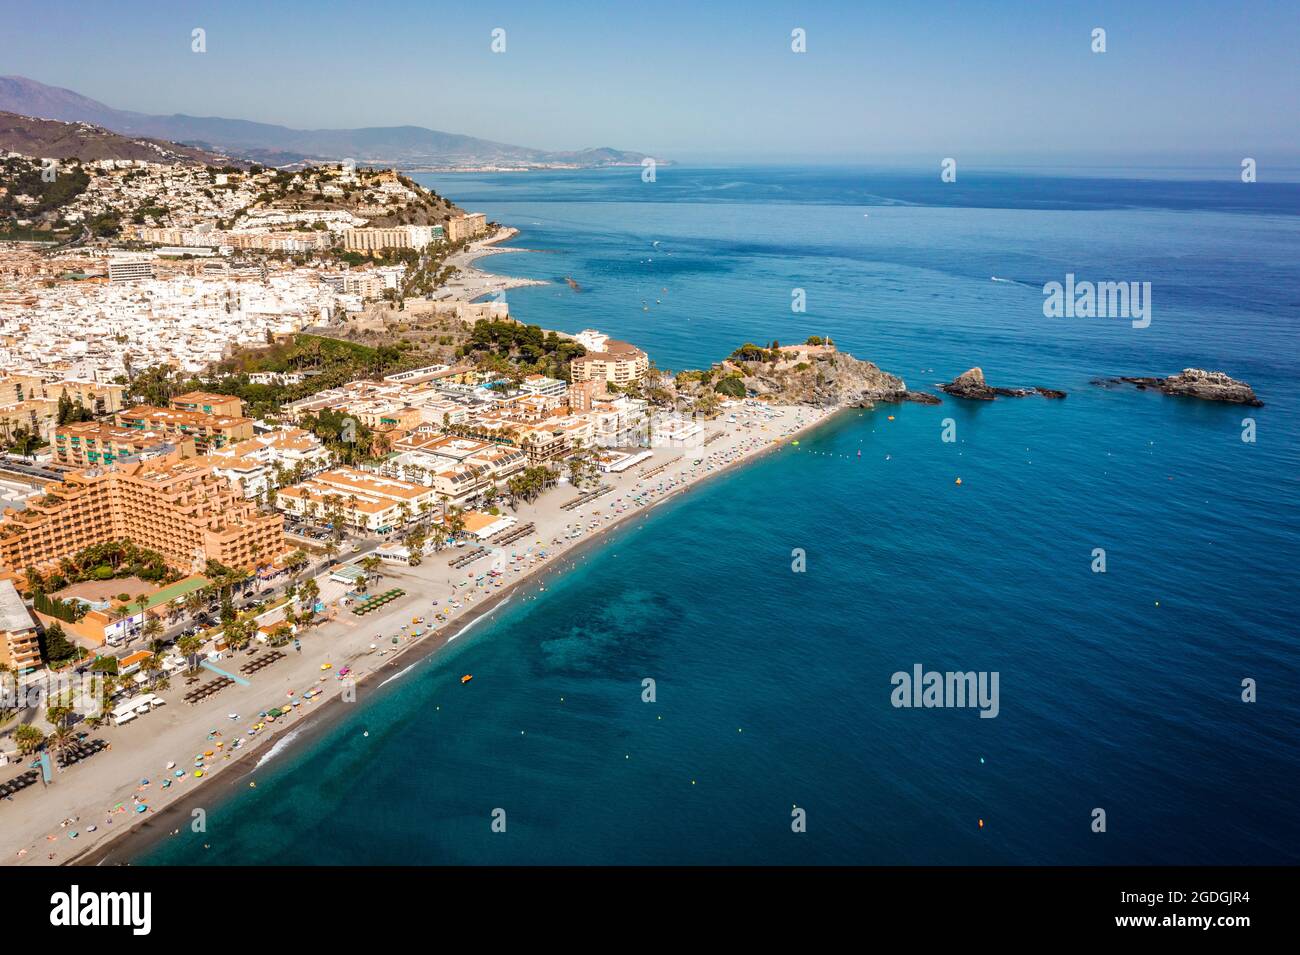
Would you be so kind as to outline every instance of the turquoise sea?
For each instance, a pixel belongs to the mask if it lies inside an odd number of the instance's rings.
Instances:
[[[592,326],[644,346],[661,368],[705,367],[740,344],[824,335],[923,389],[978,364],[992,383],[1066,389],[1063,403],[1033,398],[845,412],[807,438],[695,490],[622,529],[534,601],[516,597],[440,653],[360,700],[349,716],[257,769],[257,783],[209,809],[207,834],[178,836],[144,852],[143,864],[510,864],[931,864],[1294,863],[1300,861],[1300,660],[1294,604],[1300,555],[1300,348],[1300,185],[962,174],[960,182],[867,169],[659,168],[656,183],[642,183],[639,169],[421,178],[461,204],[521,229],[516,252],[484,261],[494,271],[558,281],[508,293],[516,318],[569,332]],[[973,709],[894,709],[890,676],[920,663],[927,669],[999,672],[1000,715],[982,720]],[[1070,274],[1082,280],[1152,282],[1152,321],[1043,318],[1042,285]],[[1170,374],[1190,365],[1223,370],[1253,385],[1267,406],[1247,410],[1090,385],[1094,376]],[[794,806],[806,810],[807,832],[791,832]],[[807,552],[807,572],[791,572],[792,549]],[[806,290],[807,313],[791,312],[794,288]],[[642,679],[656,680],[657,702],[642,702]],[[1094,548],[1106,550],[1107,573],[1092,573]],[[1241,701],[1244,679],[1257,681],[1258,702]],[[1091,832],[1094,808],[1106,810],[1106,833]],[[495,808],[506,810],[507,832],[490,829]],[[955,421],[957,442],[940,441],[945,418]],[[1245,417],[1254,418],[1257,441],[1242,442]]]

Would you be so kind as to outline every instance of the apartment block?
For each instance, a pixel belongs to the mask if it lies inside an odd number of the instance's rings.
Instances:
[[[329,466],[332,455],[314,435],[302,429],[291,428],[259,435],[213,452],[208,456],[215,473],[230,480],[246,497],[254,498],[282,485],[280,475],[287,475],[286,480],[291,480],[295,471],[297,475],[311,475]]]
[[[195,391],[173,397],[169,403],[170,407],[180,410],[234,418],[243,416],[243,400],[235,396]]]
[[[249,418],[143,405],[117,413],[116,420],[119,426],[138,430],[159,432],[171,440],[179,443],[188,438],[193,440],[198,453],[203,454],[252,437],[254,432],[253,422]]]
[[[10,579],[0,579],[0,662],[16,673],[39,668],[41,661],[36,624]]]
[[[584,355],[573,359],[570,364],[571,375],[574,382],[579,382],[602,379],[608,383],[623,387],[642,380],[649,371],[649,360],[645,352],[628,343],[607,338],[601,351],[589,351]]]
[[[78,404],[95,415],[112,414],[123,408],[124,385],[74,379],[67,379],[57,381],[45,382],[42,387],[44,396],[57,400],[66,395],[74,404]]]
[[[351,526],[382,532],[394,529],[428,512],[437,502],[435,491],[427,486],[345,467],[323,472],[299,484],[280,489],[276,497],[276,506],[287,513],[314,518],[323,518],[332,507],[338,507],[343,521]]]
[[[154,278],[154,270],[152,262],[147,260],[123,259],[112,259],[108,264],[108,275],[110,283],[115,284],[145,280]]]
[[[38,397],[16,402],[0,405],[0,437],[8,441],[20,428],[38,436],[43,440],[48,440],[57,417],[57,400]]]
[[[343,244],[345,249],[355,251],[373,251],[391,248],[423,248],[442,235],[442,227],[410,225],[387,228],[370,228],[350,229],[343,232]]]
[[[445,231],[447,240],[452,243],[476,237],[486,231],[486,215],[482,213],[471,213],[451,217],[446,223]]]
[[[42,495],[28,499],[23,510],[6,507],[0,520],[0,564],[12,571],[48,566],[93,544],[124,539],[161,554],[174,568],[192,572],[201,570],[209,558],[229,566],[250,568],[284,553],[283,515],[262,513],[200,459],[184,459],[176,454],[166,457],[74,472],[62,482],[48,486]]]
[[[112,464],[127,456],[156,457],[178,451],[181,457],[192,457],[197,453],[193,437],[184,437],[178,440],[161,432],[122,427],[98,421],[65,424],[55,430],[53,438],[54,460],[63,465],[81,468]]]

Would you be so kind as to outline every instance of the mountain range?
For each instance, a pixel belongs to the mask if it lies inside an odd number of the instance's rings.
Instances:
[[[184,163],[224,166],[231,161],[229,157],[193,147],[151,138],[125,136],[86,122],[70,122],[37,118],[0,111],[0,152],[10,151],[37,158],[96,160],[107,159],[138,160],[169,164]]]
[[[300,129],[239,119],[183,115],[157,115],[116,109],[75,92],[19,76],[0,76],[0,110],[25,116],[76,123],[90,123],[126,136],[172,141],[199,149],[276,166],[351,158],[359,163],[387,165],[405,169],[499,167],[509,168],[592,167],[641,164],[645,154],[606,147],[569,151],[549,151],[496,142],[417,126],[371,127],[352,129]]]

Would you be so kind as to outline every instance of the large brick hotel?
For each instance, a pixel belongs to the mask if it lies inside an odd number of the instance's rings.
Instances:
[[[6,508],[0,518],[0,564],[11,571],[47,567],[91,545],[125,539],[162,555],[170,565],[184,572],[200,571],[209,558],[231,567],[251,568],[286,552],[282,514],[260,514],[254,502],[243,497],[228,481],[214,474],[211,465],[174,454],[143,461],[122,462],[113,467],[71,473],[61,482],[47,487],[43,496],[27,500],[25,509]]]

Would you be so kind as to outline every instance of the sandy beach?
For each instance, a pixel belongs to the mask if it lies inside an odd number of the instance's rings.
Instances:
[[[449,300],[473,301],[483,296],[501,293],[511,288],[546,285],[545,281],[501,275],[487,272],[476,267],[474,263],[483,258],[494,255],[528,250],[513,248],[501,248],[499,244],[515,237],[519,232],[517,228],[507,227],[486,238],[474,241],[465,249],[449,256],[444,264],[460,269],[446,284],[440,299]]]
[[[343,687],[352,681],[359,701],[391,675],[442,646],[510,594],[520,599],[545,599],[545,577],[571,568],[580,548],[598,544],[615,526],[644,514],[667,499],[733,467],[789,444],[798,434],[825,421],[834,411],[805,406],[737,406],[705,426],[706,446],[655,448],[652,457],[622,473],[601,476],[610,489],[580,508],[563,509],[580,494],[565,482],[515,511],[520,526],[532,521],[536,531],[457,570],[449,562],[472,551],[474,544],[433,554],[419,566],[387,565],[372,593],[401,587],[407,594],[380,612],[362,617],[332,606],[330,618],[301,635],[301,653],[284,647],[285,657],[194,706],[184,704],[181,680],[163,695],[169,704],[121,727],[106,727],[92,733],[112,747],[56,774],[48,787],[36,785],[0,802],[0,860],[9,865],[44,865],[124,860],[139,849],[131,839],[122,847],[122,836],[145,827],[163,833],[190,824],[189,809],[213,803],[233,787],[254,784],[257,762],[274,746],[309,723],[327,725],[326,711],[346,715]],[[243,653],[214,663],[229,674],[271,650],[263,649],[253,656]],[[258,715],[293,700],[301,700],[286,716],[268,723]],[[340,597],[344,588],[321,577],[322,600]],[[421,637],[413,636],[415,618],[426,620]],[[0,779],[17,775],[19,767],[7,767]],[[196,776],[196,757],[202,757],[202,776]],[[302,695],[312,689],[320,691],[307,701]],[[346,682],[338,674],[350,667]]]

